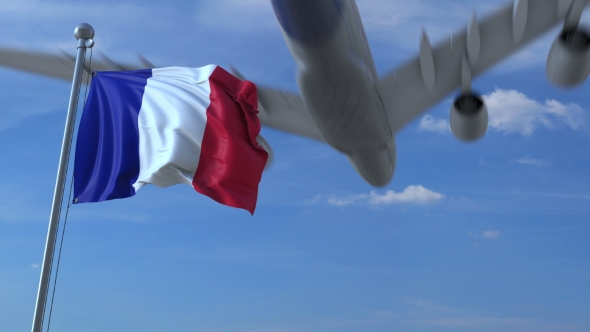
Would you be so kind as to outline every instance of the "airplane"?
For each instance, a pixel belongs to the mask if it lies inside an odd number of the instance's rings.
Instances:
[[[473,15],[466,29],[460,31],[433,47],[426,33],[422,33],[418,55],[384,76],[378,76],[355,0],[270,0],[286,42],[298,68],[296,79],[300,94],[259,86],[258,90],[260,122],[266,126],[324,142],[346,155],[354,168],[368,184],[378,187],[386,186],[393,177],[396,161],[395,135],[406,125],[459,87],[461,92],[453,101],[450,113],[451,130],[457,139],[468,142],[476,141],[486,133],[488,121],[487,107],[481,96],[471,90],[472,79],[562,22],[564,27],[553,43],[547,58],[546,73],[550,82],[559,87],[572,87],[582,84],[590,74],[590,34],[578,25],[589,0],[515,0],[482,20]],[[0,48],[0,65],[52,77],[71,80],[75,59],[67,54],[55,55]],[[103,55],[101,61],[93,61],[90,68],[85,68],[86,75],[99,70],[130,70],[155,67],[140,55],[140,65],[122,65]],[[240,79],[246,79],[235,67],[232,72]],[[260,139],[266,149],[272,151],[266,141]]]

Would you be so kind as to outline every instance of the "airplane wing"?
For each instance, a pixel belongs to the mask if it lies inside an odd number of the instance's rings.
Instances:
[[[526,44],[534,40],[568,18],[569,9],[578,10],[580,16],[583,9],[590,1],[554,0],[516,0],[480,22],[476,22],[475,15],[467,29],[454,35],[449,39],[431,48],[428,42],[422,42],[420,54],[382,78],[379,85],[379,91],[385,107],[392,132],[397,133],[407,124],[461,86],[462,69],[462,60],[469,47],[472,78],[479,75]],[[575,4],[581,8],[574,9]]]
[[[302,98],[296,94],[284,91],[262,87],[258,86],[258,95],[260,107],[259,108],[259,117],[262,124],[266,126],[324,142],[325,140],[303,103]]]
[[[269,127],[324,142],[325,140],[306,108],[301,97],[297,94],[257,85],[257,89],[259,105],[259,118],[262,124]],[[246,80],[243,74],[235,67],[231,66],[231,70],[234,76],[242,80]]]
[[[60,79],[68,80],[72,80],[75,61],[75,56],[69,54],[63,51],[59,54],[40,53],[22,50],[0,48],[0,66],[16,69]],[[94,55],[90,68],[85,64],[83,81],[86,81],[86,75],[95,71],[124,70],[130,70],[146,68],[152,68],[144,66],[150,62],[140,57],[143,66],[125,65],[117,64],[104,55],[99,53]]]
[[[404,126],[451,93],[461,85],[462,61],[468,49],[471,69],[471,77],[475,77],[560,23],[564,21],[574,6],[581,6],[580,13],[590,0],[516,0],[478,23],[474,18],[467,29],[454,35],[449,39],[433,47],[423,39],[420,54],[403,65],[383,77],[379,83],[378,89],[386,110],[392,134],[399,132]],[[260,115],[261,123],[266,126],[321,141],[325,140],[304,105],[301,97],[297,94],[259,86]],[[67,80],[71,80],[75,59],[64,52],[58,55],[38,53],[0,48],[0,66],[7,67]],[[140,57],[141,66],[123,65],[114,62],[100,53],[92,62],[92,68],[85,68],[86,74],[96,70],[129,70],[154,67],[144,58]]]
[[[259,87],[258,92],[261,106],[259,115],[262,125],[321,141],[325,141],[304,105],[300,96],[296,94],[269,88]],[[75,62],[75,57],[62,51],[61,54],[52,54],[0,48],[0,66],[16,69],[64,80],[72,80]],[[131,70],[155,67],[147,60],[139,55],[140,65],[123,65],[115,62],[100,53],[93,58],[90,69],[86,64],[83,80],[85,83],[87,74],[96,71],[123,70]],[[238,73],[238,77],[242,75]]]

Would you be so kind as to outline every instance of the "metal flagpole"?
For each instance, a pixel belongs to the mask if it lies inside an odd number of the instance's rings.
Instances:
[[[58,227],[58,222],[60,215],[63,197],[64,188],[74,127],[75,117],[83,69],[83,65],[86,49],[93,47],[94,29],[89,24],[81,23],[74,29],[74,36],[78,41],[77,52],[70,98],[69,103],[61,151],[53,200],[52,205],[41,273],[32,328],[32,332],[41,332],[51,272],[55,243]]]

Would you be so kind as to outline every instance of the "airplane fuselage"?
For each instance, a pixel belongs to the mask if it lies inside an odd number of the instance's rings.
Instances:
[[[298,66],[297,81],[303,102],[325,139],[331,146],[345,154],[357,171],[366,181],[375,186],[384,186],[392,179],[395,166],[395,142],[387,120],[387,116],[377,88],[378,79],[370,50],[355,2],[351,0],[272,0],[274,9],[281,26],[285,40]]]

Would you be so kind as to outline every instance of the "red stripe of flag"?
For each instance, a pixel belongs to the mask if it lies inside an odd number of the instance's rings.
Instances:
[[[220,67],[216,67],[209,79],[210,83],[210,105],[206,110],[207,120],[202,143],[199,163],[192,183],[195,190],[202,194],[206,195],[218,202],[229,206],[246,209],[253,215],[256,206],[259,182],[268,157],[267,152],[257,144],[256,138],[259,134],[261,127],[257,114],[258,103],[256,86],[248,81],[241,81]]]

